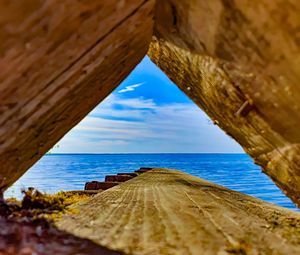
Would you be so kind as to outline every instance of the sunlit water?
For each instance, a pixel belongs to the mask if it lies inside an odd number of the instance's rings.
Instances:
[[[83,189],[86,181],[97,180],[103,180],[106,175],[137,170],[140,166],[164,167],[178,169],[213,182],[227,187],[234,190],[239,191],[293,210],[297,210],[293,203],[278,189],[268,177],[261,172],[260,168],[253,163],[250,157],[244,154],[92,154],[88,155],[78,154],[54,154],[45,156],[36,164],[6,192],[5,197],[21,197],[20,189],[28,187],[34,187],[42,191],[53,193],[62,190],[74,190]]]

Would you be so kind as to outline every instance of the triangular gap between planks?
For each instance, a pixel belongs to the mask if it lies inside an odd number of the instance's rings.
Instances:
[[[270,4],[256,0],[246,5],[225,1],[191,1],[185,0],[157,1],[154,10],[154,1],[133,0],[128,2],[113,0],[114,1],[62,2],[41,1],[0,3],[0,46],[1,50],[0,71],[0,161],[1,189],[5,189],[17,179],[119,84],[145,55],[154,32],[154,36],[148,55],[189,97],[209,115],[212,120],[242,145],[245,150],[296,204],[300,205],[300,152],[298,127],[300,123],[300,92],[297,85],[300,78],[300,55],[295,33],[288,33],[300,26],[300,18],[297,12],[300,4],[288,5],[276,0]],[[291,17],[288,29],[279,17]],[[155,25],[153,30],[153,13],[155,9]]]

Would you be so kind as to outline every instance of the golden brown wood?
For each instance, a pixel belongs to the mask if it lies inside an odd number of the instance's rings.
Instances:
[[[48,0],[9,1],[1,0],[0,5],[0,167],[0,188],[4,189],[16,180],[34,163],[44,154],[68,131],[75,125],[119,84],[145,55],[152,33],[152,19],[153,0],[131,0],[124,1],[114,0],[110,1]]]
[[[261,254],[281,254],[298,255],[300,251],[300,214],[225,188],[178,171],[165,169],[154,169],[95,196],[89,201],[75,207],[78,214],[65,217],[57,223],[59,228],[81,237],[90,239],[99,244],[131,254],[203,254],[207,255],[238,254],[246,254],[250,255]]]
[[[279,187],[296,203],[300,206],[300,102],[300,42],[299,38],[300,16],[300,2],[295,0],[282,1],[278,0],[271,1],[267,0],[237,0],[233,1],[223,0],[168,0],[156,2],[156,11],[155,36],[148,54],[155,63],[198,105],[207,113],[214,122],[242,145],[246,152],[254,158],[255,162],[263,167],[263,171],[272,178]]]
[[[300,88],[300,53],[299,48],[300,2],[295,0],[282,1],[256,0],[165,0],[156,2],[155,36],[149,54],[168,76],[228,134],[238,141],[243,147],[286,194],[300,206]],[[0,0],[0,189],[4,189],[16,180],[53,145],[119,84],[141,59],[146,51],[152,32],[152,12],[154,0],[111,1],[47,0]]]

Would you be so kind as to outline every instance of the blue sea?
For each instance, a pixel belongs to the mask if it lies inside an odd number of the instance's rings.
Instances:
[[[44,192],[53,193],[63,190],[79,190],[84,188],[85,182],[95,180],[103,180],[106,175],[137,170],[140,166],[153,167],[163,167],[177,169],[232,189],[293,210],[297,210],[295,206],[273,183],[266,175],[262,173],[260,168],[254,164],[251,158],[245,154],[52,154],[46,155],[27,172],[6,192],[5,197],[14,197],[21,198],[20,189],[28,187],[34,187]]]

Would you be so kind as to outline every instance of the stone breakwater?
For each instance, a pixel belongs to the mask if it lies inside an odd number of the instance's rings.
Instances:
[[[141,167],[140,169],[135,171],[136,172],[122,173],[118,173],[115,175],[107,175],[104,182],[96,181],[85,182],[85,188],[83,188],[87,191],[95,190],[99,191],[102,190],[106,190],[113,187],[118,185],[121,183],[125,182],[134,178],[140,174],[147,172],[153,169],[154,168],[148,167]]]

